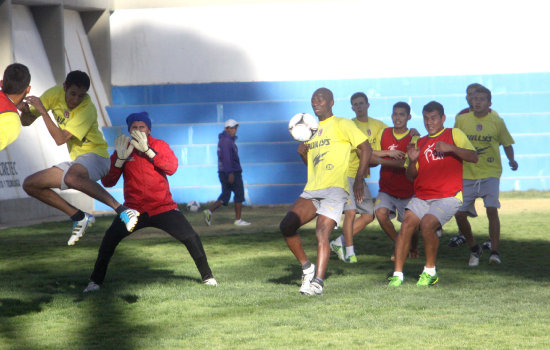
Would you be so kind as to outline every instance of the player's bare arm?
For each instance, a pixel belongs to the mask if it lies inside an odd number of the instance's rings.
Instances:
[[[475,163],[477,163],[478,159],[477,152],[473,150],[464,149],[447,143],[442,141],[438,141],[435,145],[435,151],[445,153],[453,153],[464,161]]]
[[[359,157],[359,165],[358,169],[354,183],[353,189],[356,201],[359,203],[361,203],[363,199],[364,187],[364,177],[369,175],[369,163],[372,156],[372,149],[368,141],[365,141],[357,146],[357,153]]]
[[[517,161],[515,161],[514,157],[514,153],[513,146],[511,145],[504,147],[504,149],[505,153],[509,161],[509,165],[511,169],[511,170],[515,171],[518,169],[518,165]]]
[[[307,157],[308,147],[306,143],[301,143],[298,147],[297,152],[300,156],[303,162],[307,165]]]
[[[37,116],[36,116],[30,112],[29,105],[25,102],[23,101],[17,105],[17,107],[21,112],[20,117],[22,126],[28,126],[32,124],[37,118]]]
[[[41,115],[48,130],[50,134],[58,146],[66,143],[73,135],[69,132],[65,130],[61,130],[57,125],[51,118],[46,109],[42,103],[39,97],[33,96],[27,96],[25,100],[28,104],[32,105]]]

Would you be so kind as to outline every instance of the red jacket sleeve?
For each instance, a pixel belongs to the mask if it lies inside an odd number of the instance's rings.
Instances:
[[[150,147],[156,152],[156,156],[152,160],[155,167],[162,172],[167,175],[173,175],[176,171],[178,167],[178,159],[172,150],[167,143],[161,140],[153,138],[149,136]],[[111,169],[114,166],[112,164]]]
[[[110,159],[111,163],[110,169],[107,175],[104,176],[101,180],[103,186],[108,187],[113,187],[118,181],[122,173],[122,168],[118,168],[114,166],[114,164],[117,160],[117,156],[116,151],[111,155]]]

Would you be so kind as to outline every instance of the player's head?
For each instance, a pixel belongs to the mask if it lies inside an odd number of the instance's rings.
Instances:
[[[25,65],[18,63],[11,64],[5,69],[2,80],[0,82],[0,86],[5,94],[16,98],[11,100],[18,105],[30,90],[30,83],[31,77],[30,73],[28,69]]]
[[[405,102],[398,102],[393,105],[392,117],[392,121],[396,129],[406,128],[408,122],[411,118],[410,111],[410,106]]]
[[[128,127],[128,131],[131,132],[135,130],[142,131],[148,135],[151,131],[151,121],[149,117],[147,112],[143,112],[135,113],[130,114],[126,119],[126,122]]]
[[[70,109],[74,109],[83,101],[86,96],[90,86],[90,79],[87,73],[80,71],[76,70],[70,72],[66,77],[64,84],[63,84],[65,92],[65,98],[67,105]]]
[[[313,94],[311,100],[312,109],[314,110],[315,115],[319,118],[323,120],[329,118],[333,115],[332,110],[334,104],[334,100],[333,93],[329,89],[325,88],[318,88]]]
[[[224,122],[225,131],[228,133],[233,137],[236,135],[239,124],[236,120],[232,119],[229,119]]]
[[[356,92],[351,96],[350,101],[352,106],[352,110],[355,112],[357,117],[363,117],[368,115],[368,109],[370,105],[368,101],[368,98],[366,94],[362,92]]]
[[[484,116],[489,113],[489,108],[491,105],[491,91],[483,86],[479,86],[481,87],[476,88],[474,93],[472,109],[475,114]]]
[[[473,99],[475,92],[476,89],[480,87],[484,87],[481,84],[477,83],[473,83],[469,85],[468,85],[466,89],[466,99],[468,104],[471,109],[473,105]]]
[[[425,127],[429,134],[430,135],[434,135],[444,129],[443,124],[446,118],[443,106],[439,103],[435,101],[431,101],[423,107],[422,111],[424,122]]]

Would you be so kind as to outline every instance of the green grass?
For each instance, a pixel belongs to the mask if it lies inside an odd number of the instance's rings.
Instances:
[[[3,229],[0,235],[0,349],[329,349],[546,349],[550,343],[550,238],[549,234],[550,194],[531,191],[530,195],[506,193],[502,196],[501,223],[502,227],[501,246],[502,266],[488,265],[486,254],[478,268],[467,267],[469,253],[467,247],[449,248],[446,244],[457,231],[454,220],[445,226],[437,263],[440,283],[432,288],[417,288],[415,283],[423,265],[423,259],[409,260],[405,267],[405,282],[401,288],[388,289],[386,277],[393,269],[390,257],[392,244],[374,223],[357,236],[355,244],[360,263],[353,265],[344,264],[333,255],[329,263],[324,296],[306,297],[298,294],[301,271],[278,231],[278,225],[288,206],[244,208],[243,218],[252,222],[252,226],[243,228],[232,226],[232,209],[223,208],[215,213],[213,227],[205,227],[200,214],[186,214],[202,238],[211,266],[220,286],[216,288],[204,286],[184,246],[159,230],[141,230],[122,242],[113,257],[103,289],[92,295],[81,295],[93,266],[102,234],[111,223],[112,217],[99,218],[89,234],[74,247],[66,246],[71,226],[69,222],[49,223],[34,226]],[[311,223],[301,231],[306,252],[315,260],[316,243]],[[481,242],[487,239],[487,221],[481,208],[480,217],[470,221]]]

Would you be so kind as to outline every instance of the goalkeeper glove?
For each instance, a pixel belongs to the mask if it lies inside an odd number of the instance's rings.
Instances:
[[[131,133],[132,138],[131,142],[134,147],[138,150],[146,154],[151,159],[156,156],[156,152],[152,149],[149,147],[148,142],[147,134],[144,132],[137,130],[133,130]]]
[[[116,168],[121,168],[134,149],[134,145],[130,143],[130,137],[125,135],[119,135],[115,140],[115,148],[117,155],[117,159],[114,164]]]

